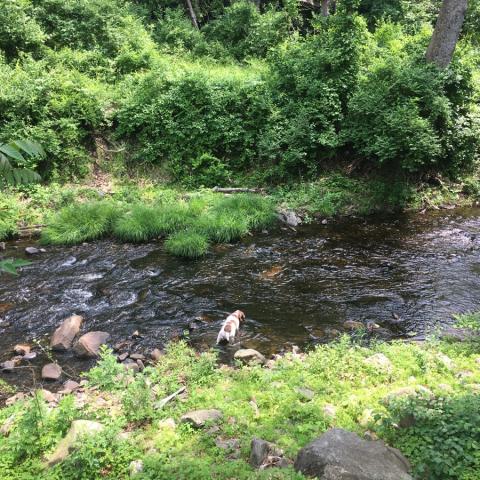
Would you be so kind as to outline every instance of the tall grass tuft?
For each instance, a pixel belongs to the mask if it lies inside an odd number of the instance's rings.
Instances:
[[[165,243],[165,248],[168,253],[178,256],[188,258],[199,258],[207,253],[209,245],[208,238],[200,233],[193,230],[187,230],[178,232],[170,236]]]
[[[238,239],[247,234],[249,230],[248,218],[237,213],[231,212],[220,213],[212,212],[211,213],[201,216],[195,224],[195,230],[208,238],[215,243],[227,243]]]
[[[159,206],[157,211],[158,217],[159,233],[164,234],[169,234],[184,229],[193,224],[195,217],[195,212],[185,204],[180,203],[176,205],[165,205]]]
[[[136,243],[148,241],[157,237],[160,232],[160,223],[158,215],[158,210],[153,207],[137,204],[132,207],[130,211],[127,212],[117,220],[114,226],[113,231],[115,237],[123,241]]]
[[[114,203],[106,201],[98,201],[75,205],[71,205],[64,208],[50,220],[49,226],[42,231],[41,242],[44,244],[63,244],[70,245],[101,238],[109,234],[115,220],[120,214],[119,209]]]

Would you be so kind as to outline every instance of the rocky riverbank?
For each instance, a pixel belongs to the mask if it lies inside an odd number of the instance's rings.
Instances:
[[[27,395],[14,395],[0,412],[0,474],[4,479],[35,478],[56,479],[101,478],[252,479],[256,478],[297,479],[315,475],[324,480],[337,478],[340,473],[354,479],[377,478],[382,480],[418,478],[427,470],[431,479],[473,479],[480,471],[474,452],[479,433],[462,419],[480,404],[480,354],[477,341],[465,331],[450,331],[450,341],[400,342],[362,346],[345,336],[338,341],[306,353],[297,350],[267,359],[257,351],[237,351],[235,365],[220,365],[214,352],[196,353],[182,341],[173,343],[150,359],[130,358],[130,362],[144,361],[144,369],[131,368],[105,347],[99,349],[100,360],[80,382],[67,381],[56,394],[42,388]],[[459,454],[447,447],[452,438],[464,448]],[[452,475],[442,476],[446,464],[450,465]],[[432,441],[437,455],[432,459],[430,450]]]

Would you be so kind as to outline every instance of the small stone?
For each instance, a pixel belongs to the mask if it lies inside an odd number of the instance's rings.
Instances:
[[[365,328],[364,324],[360,322],[351,320],[348,320],[343,323],[344,328],[348,329],[349,330],[360,330]]]
[[[62,462],[69,454],[74,449],[78,439],[82,437],[94,435],[98,433],[104,429],[104,426],[98,422],[86,420],[74,420],[71,425],[67,434],[59,443],[53,453],[48,455],[46,463],[47,467],[51,467],[58,463]]]
[[[253,349],[240,349],[234,353],[234,358],[244,363],[257,363],[264,364],[266,360],[264,356],[259,352]]]
[[[440,353],[438,353],[436,357],[440,364],[441,363],[446,369],[451,370],[455,367],[453,360],[448,357],[447,355]]]
[[[385,355],[381,353],[377,353],[363,360],[365,363],[370,366],[381,372],[389,373],[393,370],[393,365],[389,359]]]
[[[331,419],[335,418],[336,414],[336,407],[333,405],[331,404],[327,404],[323,406],[322,411],[325,417]]]
[[[274,368],[276,364],[275,360],[271,359],[267,361],[266,362],[264,366],[268,369],[272,369]]]
[[[127,371],[130,370],[134,372],[132,373],[137,373],[141,370],[140,369],[137,363],[132,360],[128,359],[122,363]]]
[[[16,416],[17,415],[13,414],[4,421],[0,428],[0,435],[4,436],[8,436],[10,433],[15,423]]]
[[[26,397],[26,396],[23,392],[19,392],[14,395],[8,398],[7,399],[5,402],[6,406],[10,406],[17,402],[25,399]]]
[[[83,357],[87,357],[91,358],[98,357],[100,350],[101,345],[105,344],[110,337],[110,333],[99,331],[92,331],[81,336],[74,346],[74,350],[77,355]]]
[[[161,429],[166,428],[170,429],[174,429],[176,428],[176,424],[174,419],[172,418],[166,418],[168,419],[160,420],[158,423],[158,427]]]
[[[27,344],[18,344],[14,346],[14,353],[18,355],[22,355],[22,356],[27,354],[30,353],[31,349],[31,346]]]
[[[321,223],[323,225],[327,225],[328,224],[328,220],[327,219],[323,219]]]
[[[299,388],[295,388],[295,390],[300,396],[302,398],[305,400],[309,401],[313,399],[315,394],[313,391],[307,388],[303,387],[297,387]]]
[[[264,468],[269,462],[269,457],[282,457],[284,452],[274,444],[264,440],[257,438],[253,438],[251,444],[251,451],[249,461],[250,465],[254,468]]]
[[[58,380],[62,374],[62,370],[60,366],[58,364],[54,363],[49,363],[51,364],[46,364],[42,369],[41,375],[42,379],[55,381],[53,380]]]
[[[208,423],[215,423],[221,420],[223,416],[222,412],[218,410],[214,409],[207,409],[205,410],[200,410],[192,411],[187,413],[181,417],[181,422],[189,424],[196,428],[200,428],[204,427]]]
[[[154,362],[158,362],[163,355],[164,355],[162,351],[160,349],[156,348],[149,354]]]
[[[8,373],[13,371],[16,365],[16,362],[13,360],[9,360],[0,364],[0,367],[2,371]]]
[[[125,361],[129,356],[129,353],[127,352],[123,352],[125,353],[119,354],[117,358],[120,363]]]
[[[80,329],[81,325],[83,321],[83,317],[76,315],[72,315],[64,320],[60,326],[54,332],[51,340],[50,345],[53,350],[62,351],[67,350],[71,347],[73,340],[78,333]]]
[[[44,400],[48,403],[56,402],[57,401],[57,397],[53,393],[48,390],[44,389],[39,389],[41,390],[36,391],[41,394]]]
[[[218,448],[226,450],[232,450],[239,449],[240,447],[240,443],[238,439],[234,438],[228,439],[224,439],[221,437],[217,437],[215,440],[215,444]]]
[[[130,354],[130,358],[134,360],[140,360],[144,361],[145,360],[145,356],[142,354],[136,353],[132,353],[134,354]]]
[[[137,338],[142,338],[142,337],[139,332],[138,330],[137,330],[133,332],[132,337],[132,338],[136,339]]]
[[[361,415],[357,420],[360,426],[364,427],[365,428],[367,427],[374,422],[373,411],[374,410],[368,409],[364,409]]]
[[[25,250],[26,253],[30,255],[34,255],[40,253],[40,249],[33,247],[26,247]]]
[[[36,358],[37,357],[37,353],[35,352],[30,352],[24,355],[23,354],[22,360],[32,360]]]
[[[139,368],[139,371],[143,371],[145,367],[145,366],[142,360],[138,359],[137,358],[136,362]]]
[[[68,380],[64,383],[63,388],[63,392],[68,393],[72,392],[80,388],[80,384],[77,382],[73,380]]]
[[[129,473],[130,477],[134,477],[138,475],[143,472],[144,467],[143,462],[142,460],[133,460],[129,465]]]

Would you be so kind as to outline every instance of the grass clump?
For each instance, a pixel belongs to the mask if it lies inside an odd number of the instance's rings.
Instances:
[[[176,256],[188,258],[199,258],[207,253],[209,245],[208,238],[200,233],[191,230],[187,230],[175,233],[168,238],[165,243],[165,248],[167,252]]]
[[[237,213],[223,212],[225,213],[213,213],[202,216],[199,218],[195,227],[197,231],[207,237],[215,243],[227,243],[239,239],[249,232],[248,219]]]
[[[141,204],[137,204],[132,207],[130,211],[127,212],[119,218],[117,220],[113,228],[113,233],[115,237],[123,241],[131,242],[135,243],[148,241],[158,236],[160,229],[159,230],[160,225],[157,212],[155,208]]]
[[[110,233],[113,223],[119,214],[119,210],[117,206],[111,202],[105,201],[92,202],[76,205],[74,204],[64,208],[56,215],[51,218],[49,225],[42,231],[41,242],[44,244],[61,244],[70,245],[92,240],[100,239]]]

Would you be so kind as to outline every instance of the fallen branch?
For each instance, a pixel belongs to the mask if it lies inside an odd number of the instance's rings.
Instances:
[[[155,405],[154,405],[156,409],[160,409],[162,408],[169,402],[177,396],[182,393],[186,390],[186,386],[182,386],[179,390],[155,403]]]
[[[212,189],[214,192],[223,193],[264,193],[264,189],[258,188],[227,188],[215,187]]]

